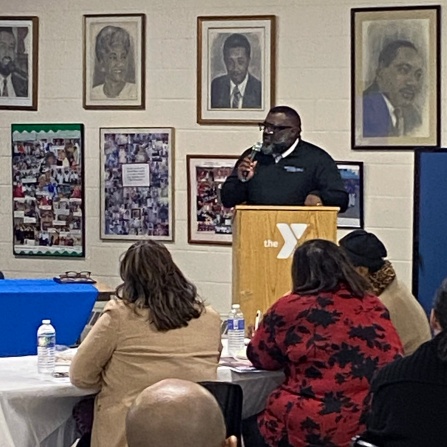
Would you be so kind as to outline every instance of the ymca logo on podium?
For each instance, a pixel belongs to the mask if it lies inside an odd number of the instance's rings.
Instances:
[[[293,253],[301,238],[305,232],[309,224],[299,223],[288,224],[286,223],[277,223],[277,227],[281,234],[284,240],[284,244],[283,245],[277,256],[277,259],[286,259],[290,257]],[[278,241],[273,241],[269,239],[264,240],[264,247],[269,248],[275,248],[279,246]]]

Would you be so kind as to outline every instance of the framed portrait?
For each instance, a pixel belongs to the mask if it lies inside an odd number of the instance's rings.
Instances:
[[[192,244],[223,244],[230,245],[232,241],[232,228],[233,208],[224,208],[220,199],[220,189],[227,176],[231,174],[237,160],[238,156],[218,156],[196,155],[187,155],[188,204],[188,242]]]
[[[145,109],[145,14],[111,14],[109,15],[84,15],[83,87],[83,105],[85,109]]]
[[[0,109],[21,110],[37,110],[38,90],[38,28],[39,22],[38,17],[8,17],[0,16]]]
[[[363,191],[364,187],[363,178],[363,162],[343,161],[336,161],[336,164],[341,176],[345,188],[349,196],[348,209],[344,212],[338,214],[337,223],[338,228],[360,229],[364,227],[364,222]]]
[[[415,6],[411,7],[370,8],[351,9],[351,108],[352,124],[351,135],[353,149],[412,149],[416,147],[434,147],[440,144],[440,6]]]
[[[173,199],[174,183],[173,169],[174,139],[174,128],[101,128],[100,133],[101,157],[101,239],[126,240],[152,239],[164,241],[172,241],[174,236],[174,203]]]
[[[13,217],[13,253],[18,256],[30,256],[85,257],[84,194],[84,128],[82,124],[12,124],[12,183]]]
[[[263,121],[269,109],[273,106],[275,99],[275,31],[276,17],[271,15],[257,16],[197,17],[197,46],[198,50],[197,65],[197,123],[202,124],[256,124]]]

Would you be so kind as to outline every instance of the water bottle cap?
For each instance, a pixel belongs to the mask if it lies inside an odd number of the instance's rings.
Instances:
[[[51,322],[52,321],[48,319],[44,319],[43,321],[42,319],[42,324],[50,324]]]
[[[240,304],[232,304],[232,308],[237,309],[241,308],[240,307]]]

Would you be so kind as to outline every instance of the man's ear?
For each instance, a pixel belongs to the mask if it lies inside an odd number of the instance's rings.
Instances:
[[[435,335],[436,335],[442,331],[442,328],[436,316],[434,309],[431,310],[430,319],[430,324],[433,331]]]
[[[237,447],[237,440],[236,436],[230,436],[224,441],[223,446],[224,447]]]

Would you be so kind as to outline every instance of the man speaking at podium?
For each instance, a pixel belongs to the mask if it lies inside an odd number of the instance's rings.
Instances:
[[[277,106],[270,110],[264,122],[259,126],[263,132],[263,142],[256,144],[241,155],[232,172],[223,185],[221,193],[222,204],[229,208],[242,203],[257,205],[319,206],[320,205],[340,207],[341,212],[346,211],[348,204],[348,195],[344,188],[340,174],[334,161],[329,154],[322,149],[310,143],[301,140],[301,118],[295,110],[286,106]]]

